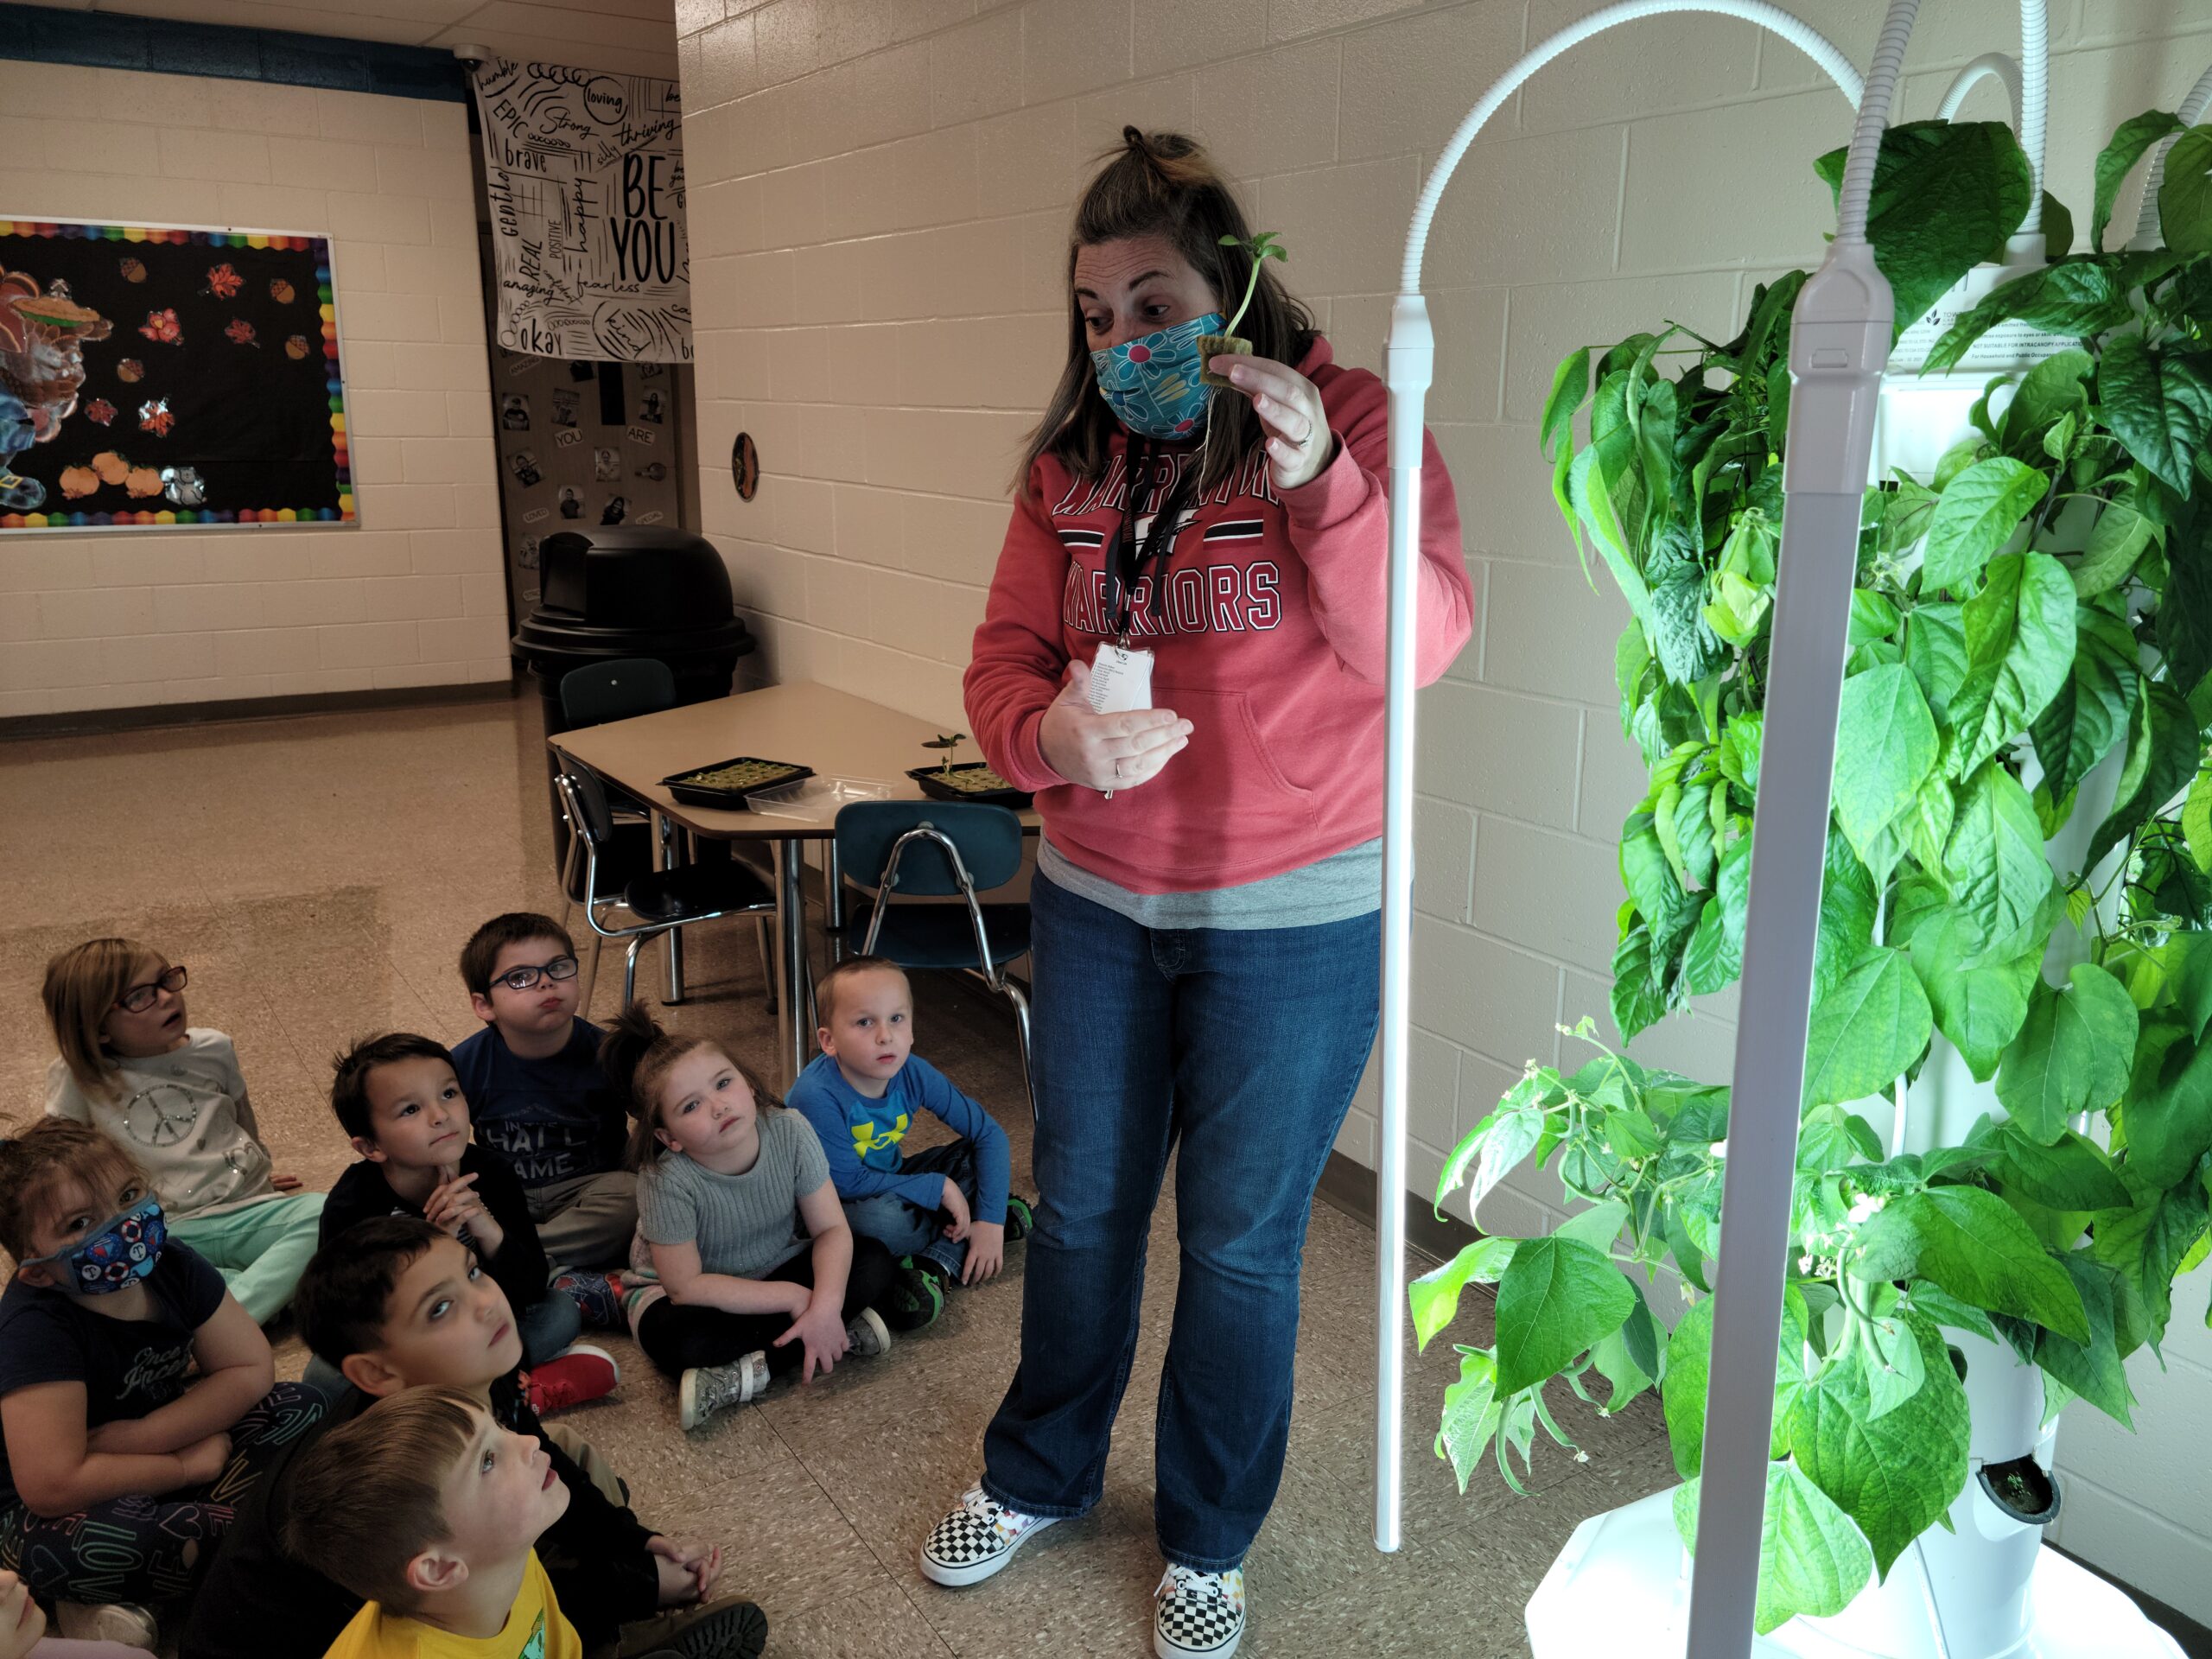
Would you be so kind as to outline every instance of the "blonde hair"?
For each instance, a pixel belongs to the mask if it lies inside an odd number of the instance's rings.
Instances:
[[[901,966],[889,958],[878,955],[857,955],[847,957],[826,972],[817,983],[816,996],[819,1020],[825,1027],[835,1020],[840,988],[851,981],[870,973],[887,972],[898,977],[911,988],[911,982]]]
[[[661,1126],[658,1088],[676,1063],[699,1049],[710,1049],[725,1058],[746,1081],[763,1116],[782,1106],[780,1099],[752,1067],[732,1053],[727,1046],[711,1038],[669,1032],[658,1024],[642,1003],[632,1003],[607,1030],[600,1049],[601,1067],[626,1103],[632,1122],[624,1156],[625,1166],[635,1171],[656,1161],[664,1151],[656,1135]]]
[[[78,1086],[88,1096],[99,1099],[114,1096],[121,1082],[121,1068],[103,1044],[103,1025],[143,963],[167,961],[160,953],[133,939],[101,937],[55,953],[48,962],[41,989],[43,1005],[61,1058]]]
[[[286,1549],[304,1564],[354,1594],[404,1616],[421,1605],[408,1580],[408,1566],[420,1553],[449,1538],[443,1504],[444,1488],[455,1466],[474,1444],[487,1412],[479,1401],[460,1389],[417,1387],[380,1399],[356,1419],[333,1427],[301,1453],[293,1473],[282,1529]]]
[[[127,1148],[92,1125],[44,1116],[12,1138],[0,1139],[0,1247],[17,1263],[41,1254],[32,1246],[32,1235],[51,1217],[55,1194],[67,1182],[78,1183],[104,1213],[103,1179],[118,1188],[130,1178],[148,1179]]]

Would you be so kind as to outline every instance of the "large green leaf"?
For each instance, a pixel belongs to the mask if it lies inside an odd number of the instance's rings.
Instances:
[[[2212,434],[2212,378],[2202,358],[2152,350],[2139,334],[2118,334],[2106,343],[2098,372],[2099,395],[2105,420],[2134,459],[2174,490],[2187,495],[2191,468]]]
[[[2200,1159],[2212,1148],[2212,1043],[2199,1044],[2176,1032],[2177,1040],[2153,1042],[2158,1026],[2145,1028],[2121,1115],[2126,1143],[2126,1167],[2145,1181],[2158,1187],[2173,1187],[2190,1179]]]
[[[2094,1211],[2130,1206],[2133,1201],[2130,1190],[2100,1147],[2069,1128],[2046,1146],[2013,1123],[2005,1123],[1995,1129],[1994,1142],[1999,1150],[1993,1166],[2005,1183],[2045,1207],[2069,1211]]]
[[[1938,721],[1948,730],[1952,726],[1948,706],[1965,682],[1968,664],[1961,606],[1955,603],[1937,602],[1920,605],[1912,613],[1905,628],[1905,661],[1913,671]]]
[[[2193,931],[2171,935],[2164,949],[2166,980],[2191,1039],[2201,1042],[2212,1021],[2212,933]]]
[[[1950,704],[1951,722],[1960,740],[1960,770],[1970,773],[2037,716],[2068,681],[2075,650],[2075,589],[2063,564],[2047,554],[2032,551],[2000,556],[1989,563],[1985,585],[1961,609],[1968,664],[1967,676]]]
[[[2008,961],[1980,963],[1981,925],[1951,903],[1948,895],[1931,883],[1910,882],[1897,900],[1893,936],[1907,945],[1910,960],[1929,1000],[1936,1025],[1960,1052],[1977,1080],[1986,1082],[1994,1072],[2003,1051],[2018,1032],[2027,1015],[2030,993],[2038,981],[2040,948]]]
[[[2037,364],[2024,376],[2004,414],[1999,429],[2009,453],[2031,458],[2031,464],[2039,466],[2044,456],[2043,440],[2046,430],[2069,413],[2076,416],[2078,422],[2086,422],[2088,408],[2088,383],[2094,375],[2094,361],[2087,352],[2075,348],[2058,352]]]
[[[2026,1223],[1998,1196],[1978,1187],[1956,1185],[1896,1195],[1857,1232],[1858,1257],[1849,1264],[1854,1276],[1871,1281],[1904,1281],[1918,1275],[1979,1307],[2030,1319],[2085,1342],[2090,1335],[2087,1318],[2071,1280],[2044,1248]]]
[[[2062,801],[2126,733],[2139,685],[2138,646],[2126,618],[2098,606],[2084,604],[2076,610],[2076,651],[2069,677],[2033,723],[2031,734],[2052,799]]]
[[[1662,1395],[1671,1452],[1678,1471],[1686,1478],[1694,1478],[1700,1468],[1714,1303],[1708,1298],[1691,1305],[1677,1323],[1668,1341]]]
[[[2119,587],[2130,575],[2159,532],[2157,521],[2151,513],[2141,509],[2139,496],[2132,486],[2125,486],[2104,505],[2094,524],[2082,555],[2072,569],[2078,595],[2086,600]]]
[[[2168,572],[2157,615],[2156,632],[2158,644],[2166,658],[2167,679],[2199,715],[2212,715],[2212,708],[2203,701],[2204,681],[2212,672],[2212,515],[2199,512],[2185,533],[2172,537],[2167,549]],[[2200,457],[2199,467],[2212,467],[2212,461]]]
[[[1540,452],[1547,461],[1553,460],[1562,445],[1572,448],[1573,416],[1590,394],[1590,350],[1583,346],[1560,362],[1544,404],[1540,426]]]
[[[2200,870],[2212,874],[2212,763],[2201,766],[2189,790],[2181,817],[2181,825],[2190,856]]]
[[[1835,812],[1847,838],[1878,882],[1886,879],[1890,869],[1869,855],[1877,836],[1908,809],[1936,765],[1940,748],[1934,721],[1911,670],[1901,663],[1877,667],[1852,677],[1841,687],[1834,790]]]
[[[1948,123],[1934,120],[1893,124],[1883,136],[1870,198],[1868,232],[1878,268],[1891,284],[1897,333],[1910,326],[1977,263],[1996,257],[2033,200],[2033,173],[2009,128],[2002,123]],[[1821,157],[1815,165],[1833,188],[1840,187],[1842,150]]]
[[[2133,1340],[2158,1348],[2171,1318],[2172,1281],[2197,1243],[2205,1237],[2208,1217],[2207,1195],[2202,1184],[2191,1179],[2172,1188],[2158,1188],[2138,1177],[2132,1184],[2135,1207],[2100,1215],[2088,1247],[2090,1255],[2120,1273],[2122,1302],[2115,1307],[2115,1329],[2123,1325]],[[2133,1342],[2120,1343],[2123,1358]]]
[[[1954,367],[1984,334],[2001,321],[2016,318],[2049,333],[2089,339],[2127,322],[2133,316],[2127,285],[2118,270],[2118,260],[2109,257],[2065,261],[2033,270],[1994,289],[1950,327],[1931,349],[1923,369],[1932,372]]]
[[[1969,585],[2048,492],[2049,480],[2042,472],[2008,456],[1993,456],[1975,463],[1951,481],[1943,491],[1928,528],[1923,565],[1923,590],[1962,589]]]
[[[1516,1240],[1486,1236],[1475,1240],[1461,1249],[1452,1261],[1412,1281],[1407,1289],[1419,1349],[1422,1348],[1454,1318],[1461,1293],[1468,1283],[1494,1283],[1503,1272],[1516,1249]]]
[[[2094,190],[2089,251],[2094,253],[2101,246],[2105,232],[2109,224],[2118,193],[2128,173],[2148,149],[2164,137],[2183,130],[2181,121],[2171,112],[2152,110],[2122,122],[2095,162]]]
[[[1986,761],[1961,788],[1952,837],[1945,855],[1945,867],[1954,880],[1953,895],[1961,912],[1980,930],[1979,950],[1992,958],[2008,960],[2042,941],[2030,938],[2056,880],[2044,853],[2042,830],[2029,794],[1998,760]]]
[[[1827,1617],[1840,1611],[1865,1588],[1872,1574],[1874,1560],[1867,1541],[1847,1516],[1791,1462],[1772,1462],[1768,1465],[1754,1623],[1757,1632],[1764,1636],[1798,1616]],[[1674,1518],[1685,1547],[1694,1553],[1699,1483],[1694,1480],[1676,1490],[1673,1501]]]
[[[1900,1347],[1920,1361],[1923,1382],[1906,1400],[1884,1414],[1874,1414],[1870,1358],[1861,1348],[1834,1357],[1798,1392],[1789,1424],[1789,1450],[1800,1469],[1854,1521],[1872,1548],[1876,1572],[1885,1578],[1899,1554],[1942,1516],[1962,1490],[1968,1473],[1969,1421],[1965,1389],[1950,1363],[1943,1338],[1932,1323],[1910,1315],[1891,1314],[1888,1322],[1899,1326]]]
[[[2038,981],[2024,1027],[2003,1055],[1995,1090],[2019,1131],[2045,1147],[2059,1141],[2071,1116],[2101,1110],[2117,1101],[2128,1082],[2139,1023],[2135,1007],[2118,979],[2094,963],[2075,964],[2063,990]]]
[[[2078,1251],[2063,1254],[2059,1260],[2078,1292],[2088,1326],[2086,1338],[2078,1340],[2046,1330],[2037,1333],[2035,1362],[2073,1392],[2131,1428],[2133,1400],[2115,1336],[2115,1303],[2123,1294],[2119,1274],[2115,1269]]]
[[[1507,1395],[1546,1380],[1624,1323],[1635,1305],[1635,1295],[1626,1280],[1603,1253],[1580,1241],[1553,1236],[1523,1241],[1516,1249],[1500,1281],[1496,1308],[1497,1388]]]
[[[2130,744],[2114,808],[2093,837],[2085,861],[2085,870],[2094,869],[2101,859],[2189,784],[2198,766],[2200,746],[2196,720],[2180,692],[2166,682],[2141,680],[2130,733]]]
[[[2163,181],[2158,197],[2158,213],[2162,238],[2169,250],[2189,256],[2212,251],[2212,126],[2198,126],[2182,135],[2165,155]]]
[[[1807,1049],[1806,1105],[1812,1106],[1853,1101],[1885,1088],[1917,1058],[1932,1032],[1932,1014],[1928,998],[1903,950],[1870,945],[1837,985],[1816,1000],[1812,1008]]]
[[[1845,977],[1872,943],[1877,906],[1872,882],[1839,829],[1831,824],[1829,829],[1815,961],[1814,996],[1816,1002]]]

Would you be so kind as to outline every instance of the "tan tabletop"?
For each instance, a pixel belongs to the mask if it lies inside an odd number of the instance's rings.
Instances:
[[[772,812],[728,810],[678,803],[658,781],[672,773],[743,755],[810,766],[820,779],[843,777],[887,785],[893,798],[923,798],[923,791],[904,773],[933,760],[923,744],[940,729],[910,715],[812,682],[800,681],[561,734],[547,740],[671,820],[710,839],[823,839],[831,835],[836,803],[828,801],[807,817],[779,807]],[[963,746],[958,760],[981,760],[973,741]],[[1023,812],[1026,828],[1039,823],[1033,812]]]

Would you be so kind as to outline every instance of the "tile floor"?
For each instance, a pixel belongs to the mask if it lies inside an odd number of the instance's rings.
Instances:
[[[323,1105],[331,1054],[359,1033],[397,1026],[456,1040],[474,1027],[454,962],[468,929],[498,910],[554,906],[552,842],[536,699],[16,743],[0,747],[0,860],[14,874],[11,918],[0,931],[0,1118],[36,1110],[51,1046],[36,1004],[39,976],[51,951],[98,933],[137,936],[192,966],[191,1017],[232,1033],[278,1165],[323,1187],[351,1156]],[[919,1578],[913,1554],[928,1526],[975,1472],[981,1434],[1015,1361],[1020,1309],[1020,1249],[1001,1282],[957,1295],[939,1325],[806,1390],[787,1386],[687,1439],[675,1427],[673,1391],[626,1340],[615,1342],[625,1379],[615,1397],[571,1415],[626,1475],[650,1524],[719,1538],[730,1558],[725,1580],[768,1609],[772,1656],[986,1659],[1149,1654],[1148,1593],[1160,1570],[1149,1522],[1152,1402],[1177,1275],[1171,1195],[1158,1217],[1137,1364],[1098,1512],[1044,1536],[1004,1579],[965,1592],[944,1592]],[[1370,1544],[1373,1236],[1358,1222],[1318,1205],[1306,1257],[1296,1415],[1281,1498],[1247,1565],[1254,1611],[1244,1651],[1258,1659],[1344,1654],[1491,1659],[1524,1653],[1520,1608],[1577,1521],[1672,1482],[1662,1424],[1649,1400],[1608,1422],[1568,1398],[1558,1406],[1592,1460],[1540,1455],[1531,1497],[1516,1499],[1488,1471],[1464,1499],[1427,1446],[1433,1414],[1457,1366],[1445,1339],[1409,1367],[1404,1549],[1386,1558]],[[1014,1137],[1017,1181],[1027,1184],[1029,1125],[1004,1006],[972,986],[939,980],[923,985],[917,1045],[993,1110]],[[744,927],[702,930],[690,956],[691,1000],[669,1017],[725,1035],[766,1064],[773,1051],[752,934]],[[1485,1305],[1471,1295],[1461,1323],[1484,1341]],[[303,1351],[284,1334],[279,1370],[296,1376]],[[610,967],[596,1006],[610,1010],[620,991]]]

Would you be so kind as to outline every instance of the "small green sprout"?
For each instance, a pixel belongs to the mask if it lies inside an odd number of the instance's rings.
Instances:
[[[1255,292],[1262,268],[1269,258],[1287,263],[1287,254],[1277,242],[1277,232],[1263,232],[1247,241],[1230,234],[1219,238],[1219,245],[1246,247],[1252,259],[1250,276],[1243,302],[1224,330],[1224,335],[1233,336],[1242,317],[1249,308]]]
[[[961,744],[966,740],[968,734],[957,732],[950,734],[939,734],[932,740],[925,741],[921,746],[928,749],[944,751],[945,757],[941,772],[941,777],[950,780],[956,755]]]

